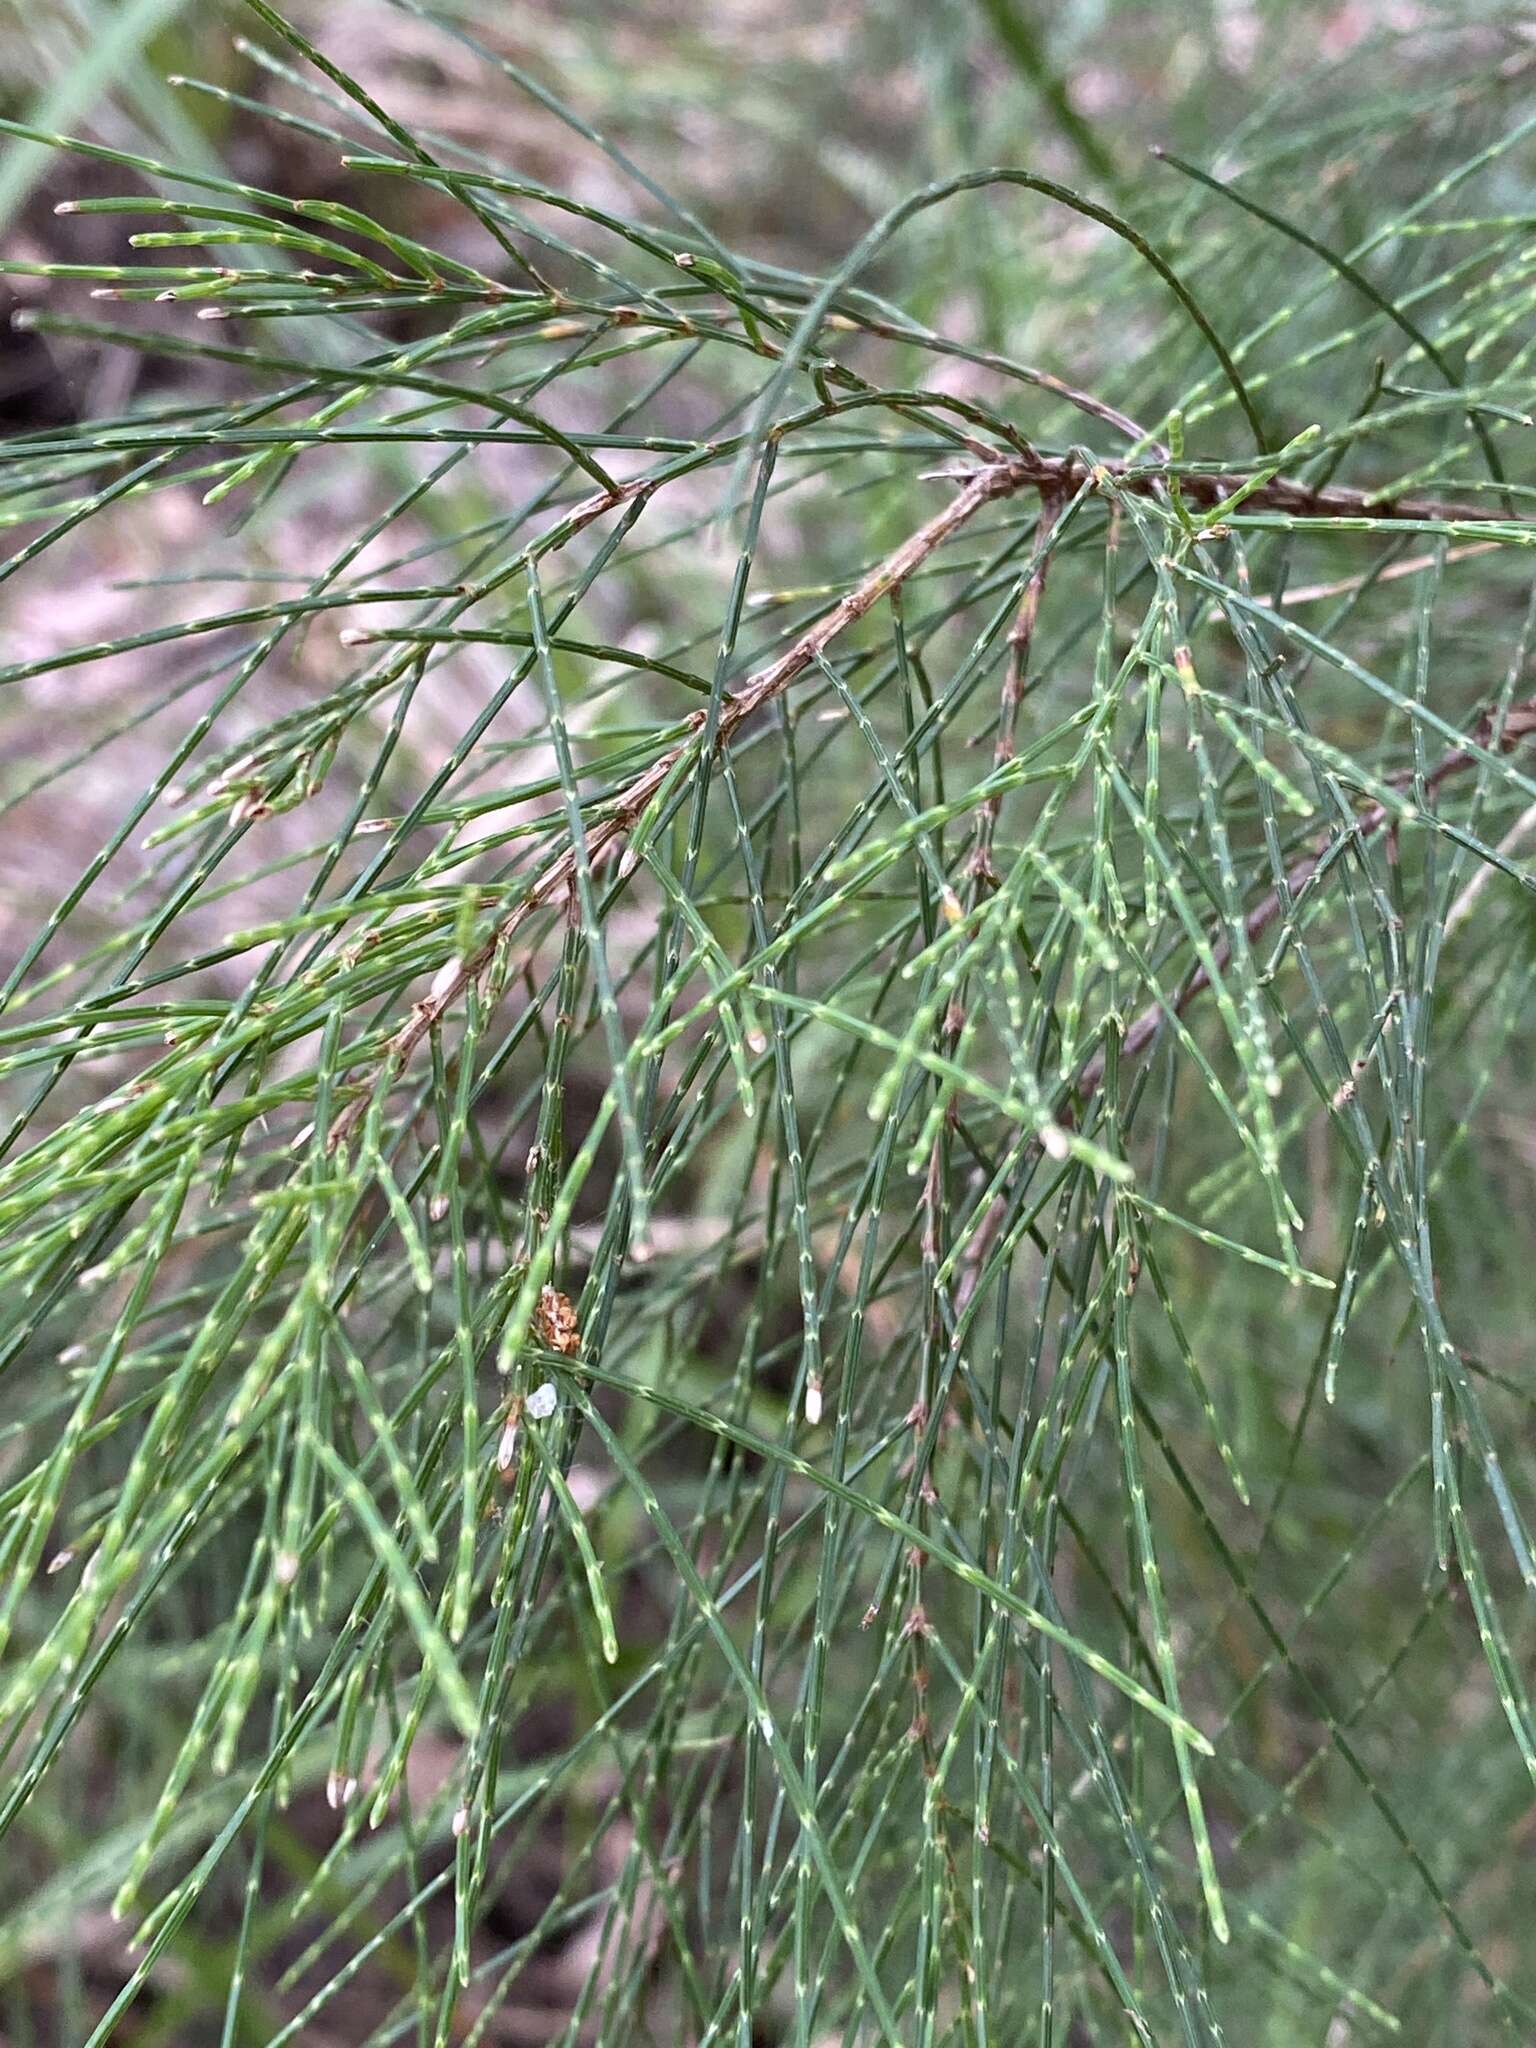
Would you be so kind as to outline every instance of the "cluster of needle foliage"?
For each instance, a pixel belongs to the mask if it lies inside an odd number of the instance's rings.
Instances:
[[[1531,60],[1518,42],[1375,96],[1280,92],[1211,168],[1172,160],[1129,176],[1048,77],[1082,189],[1019,166],[956,172],[885,211],[845,258],[813,276],[739,250],[549,90],[446,17],[437,28],[508,109],[503,162],[392,113],[266,0],[248,0],[266,98],[181,79],[193,102],[267,124],[345,200],[5,124],[87,178],[60,233],[114,216],[115,262],[32,262],[33,333],[147,364],[121,409],[12,436],[3,463],[4,577],[90,590],[93,540],[180,505],[179,542],[131,632],[0,650],[6,704],[46,703],[58,746],[4,764],[3,801],[42,846],[140,729],[156,765],[111,785],[111,828],[51,903],[15,867],[0,1020],[0,2019],[14,2042],[957,2044],[1462,2042],[1536,2039],[1531,1903],[1532,1400],[1516,1210],[1529,1207],[1536,818]],[[584,174],[555,190],[519,165],[518,115],[565,121]],[[986,11],[1027,77],[1036,46],[1002,4]],[[301,560],[277,542],[301,512],[327,540]],[[1039,303],[1004,305],[1014,260]]]

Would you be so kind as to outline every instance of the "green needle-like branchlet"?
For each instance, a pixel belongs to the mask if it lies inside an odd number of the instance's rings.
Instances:
[[[104,10],[122,104],[92,127],[62,87],[12,121],[0,211],[54,164],[62,219],[4,250],[31,349],[93,363],[98,418],[20,422],[0,466],[0,721],[0,1646],[0,2034],[5,2040],[762,2045],[1461,2042],[1536,2038],[1525,1835],[1536,1765],[1528,1288],[1536,746],[1530,52],[1495,24],[1364,44],[1336,80],[1272,66],[1230,137],[1191,117],[1145,172],[1072,67],[1073,21],[1037,29],[1013,3],[903,17],[919,136],[899,164],[815,112],[797,72],[759,104],[676,22],[677,62],[632,74],[625,25],[393,0],[373,11],[409,57],[376,69],[314,11],[240,0],[256,41],[230,51],[175,5]],[[781,163],[775,230],[696,155],[712,81],[745,164]],[[890,68],[893,14],[825,30]],[[464,140],[474,76],[496,140]],[[1220,105],[1247,61],[1226,21]]]

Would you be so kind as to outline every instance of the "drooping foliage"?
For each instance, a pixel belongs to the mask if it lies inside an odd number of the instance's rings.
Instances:
[[[27,1884],[0,1896],[0,1966],[14,1990],[112,1908],[122,1961],[73,1963],[81,2040],[1065,2043],[1531,2039],[1536,2023],[1529,1912],[1532,1393],[1523,1327],[1535,809],[1529,60],[1485,61],[1339,108],[1282,92],[1210,170],[1177,160],[1127,176],[1051,79],[1083,189],[1022,167],[957,173],[896,204],[823,273],[754,258],[463,25],[437,24],[510,107],[560,112],[590,173],[561,188],[433,130],[401,121],[275,10],[252,0],[274,120],[333,166],[345,199],[46,136],[89,172],[72,220],[121,227],[113,260],[44,264],[30,331],[144,365],[122,405],[11,437],[2,470],[13,589],[77,587],[84,619],[5,650],[0,684],[33,738],[4,768],[4,807],[30,836],[4,941],[1,1822]],[[90,592],[145,531],[163,536],[131,620],[92,631]],[[109,822],[58,888],[50,849],[84,786]],[[1011,304],[1007,252],[1031,248],[1032,304]]]

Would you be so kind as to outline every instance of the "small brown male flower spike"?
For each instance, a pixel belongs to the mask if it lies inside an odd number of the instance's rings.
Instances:
[[[533,1318],[533,1335],[547,1348],[563,1356],[573,1356],[580,1350],[581,1337],[575,1310],[568,1296],[550,1284],[542,1286]]]

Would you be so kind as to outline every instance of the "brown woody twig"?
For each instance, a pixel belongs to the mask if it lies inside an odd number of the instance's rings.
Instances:
[[[1048,456],[1029,451],[978,468],[948,504],[913,533],[777,657],[722,700],[713,745],[722,751],[748,722],[815,662],[829,644],[900,586],[943,544],[987,504],[1033,488],[1047,508],[1101,478],[1106,489],[1152,495],[1164,485],[1162,469],[1115,461],[1093,462],[1081,455]],[[484,976],[501,949],[538,910],[567,896],[576,881],[577,856],[568,846],[478,948],[446,966],[387,1043],[384,1065],[399,1072],[463,989]],[[1319,489],[1277,476],[1249,493],[1244,510],[1276,509],[1298,516],[1369,518],[1376,521],[1425,520],[1487,521],[1501,516],[1479,506],[1412,497],[1381,499],[1339,486]],[[634,779],[587,832],[587,856],[594,869],[617,852],[707,722],[703,712],[694,715],[691,734]],[[1180,477],[1184,500],[1207,507],[1220,504],[1247,481],[1240,474],[1196,473]],[[568,521],[572,532],[646,487],[637,482],[587,500]],[[366,1093],[349,1104],[332,1123],[332,1149],[347,1138],[366,1112]]]

